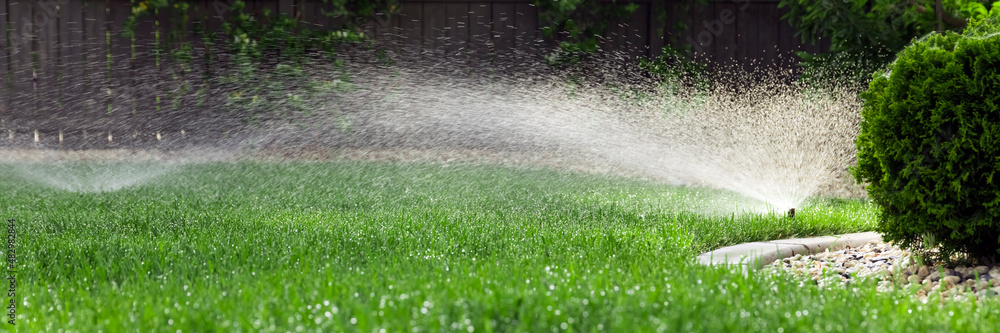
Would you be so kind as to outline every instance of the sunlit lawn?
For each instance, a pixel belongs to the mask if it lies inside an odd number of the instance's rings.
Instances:
[[[240,163],[188,165],[114,192],[74,193],[22,178],[23,165],[0,170],[0,205],[4,219],[16,219],[18,266],[18,331],[137,332],[273,331],[440,332],[586,331],[629,332],[735,331],[740,332],[817,332],[996,331],[1000,302],[923,304],[904,295],[876,293],[871,282],[828,290],[789,277],[698,266],[693,258],[702,251],[748,241],[873,230],[874,211],[866,201],[817,198],[798,208],[796,217],[744,211],[732,203],[747,201],[735,195],[712,190],[662,185],[633,179],[490,166],[366,163]],[[46,170],[40,164],[27,169]]]

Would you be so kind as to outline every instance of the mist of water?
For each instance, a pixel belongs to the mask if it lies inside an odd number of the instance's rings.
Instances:
[[[795,84],[787,71],[752,77],[734,72],[725,79],[730,81],[707,90],[667,84],[620,72],[620,66],[590,68],[600,75],[569,80],[560,73],[527,76],[497,75],[486,77],[435,73],[422,70],[396,67],[385,73],[364,69],[351,75],[358,78],[351,93],[316,105],[317,109],[336,109],[338,122],[313,118],[311,128],[299,131],[329,146],[437,150],[461,155],[461,151],[499,151],[525,154],[569,168],[585,165],[590,169],[617,172],[673,184],[705,186],[729,190],[754,199],[757,204],[741,204],[744,208],[759,211],[787,211],[815,194],[841,195],[847,184],[844,173],[855,157],[853,140],[857,133],[859,102],[854,90],[821,89]],[[291,144],[276,131],[257,139],[282,146]],[[347,131],[342,128],[344,118],[353,125]]]
[[[84,193],[110,192],[141,185],[166,177],[188,164],[230,160],[235,157],[233,152],[221,151],[214,149],[200,148],[169,152],[147,152],[123,150],[97,151],[9,150],[0,155],[0,166],[9,167],[16,176],[39,185],[71,192]]]
[[[24,178],[46,186],[72,192],[91,193],[115,191],[128,187],[146,183],[166,174],[175,169],[177,165],[167,164],[132,163],[127,162],[71,163],[63,162],[37,165],[19,165],[17,171]]]
[[[860,104],[855,91],[817,88],[791,83],[795,80],[786,70],[762,70],[753,76],[737,71],[721,72],[709,89],[696,89],[681,82],[663,81],[646,75],[634,66],[636,60],[608,54],[573,71],[554,70],[541,62],[526,58],[501,66],[488,63],[473,66],[434,60],[410,63],[399,58],[391,67],[349,62],[345,65],[316,64],[307,68],[303,77],[294,77],[271,95],[289,97],[274,104],[270,115],[240,139],[226,142],[224,159],[215,154],[191,153],[201,158],[159,158],[158,162],[133,164],[99,163],[84,167],[57,162],[20,169],[24,177],[55,188],[80,192],[112,191],[166,176],[184,162],[231,159],[240,154],[255,158],[278,155],[284,158],[362,156],[404,156],[399,152],[421,152],[451,160],[466,161],[489,155],[492,162],[513,160],[574,170],[620,173],[672,184],[715,187],[738,193],[757,203],[741,205],[752,210],[786,211],[814,194],[837,195],[858,193],[844,181],[846,168],[853,163]],[[306,91],[305,81],[322,83],[331,89]],[[229,91],[213,91],[213,95],[231,95],[242,87],[231,86]],[[217,101],[206,106],[220,110],[232,106]],[[99,160],[119,162],[123,159],[111,157]],[[268,82],[242,82],[250,86]],[[200,122],[212,125],[212,118]]]

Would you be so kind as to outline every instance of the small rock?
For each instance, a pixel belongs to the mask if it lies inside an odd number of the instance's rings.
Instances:
[[[942,283],[946,283],[949,288],[961,282],[961,278],[959,276],[953,275],[948,275],[942,279]]]
[[[929,271],[928,267],[925,265],[918,267],[917,274],[922,278],[927,276],[930,274]]]
[[[982,265],[974,268],[974,269],[979,275],[983,275],[987,274],[990,270],[987,266],[982,266]]]
[[[849,268],[854,267],[856,265],[853,261],[849,261],[843,264],[844,267]]]
[[[916,284],[921,282],[922,280],[919,276],[915,275],[912,275],[908,277],[907,280],[910,283]]]

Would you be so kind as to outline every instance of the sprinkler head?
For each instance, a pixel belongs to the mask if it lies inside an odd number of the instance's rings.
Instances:
[[[795,208],[790,208],[788,212],[788,217],[790,218],[794,218],[795,214]]]

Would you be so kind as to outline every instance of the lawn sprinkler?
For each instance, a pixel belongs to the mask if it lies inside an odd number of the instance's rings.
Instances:
[[[790,218],[794,218],[795,214],[795,208],[790,208],[787,215]]]

